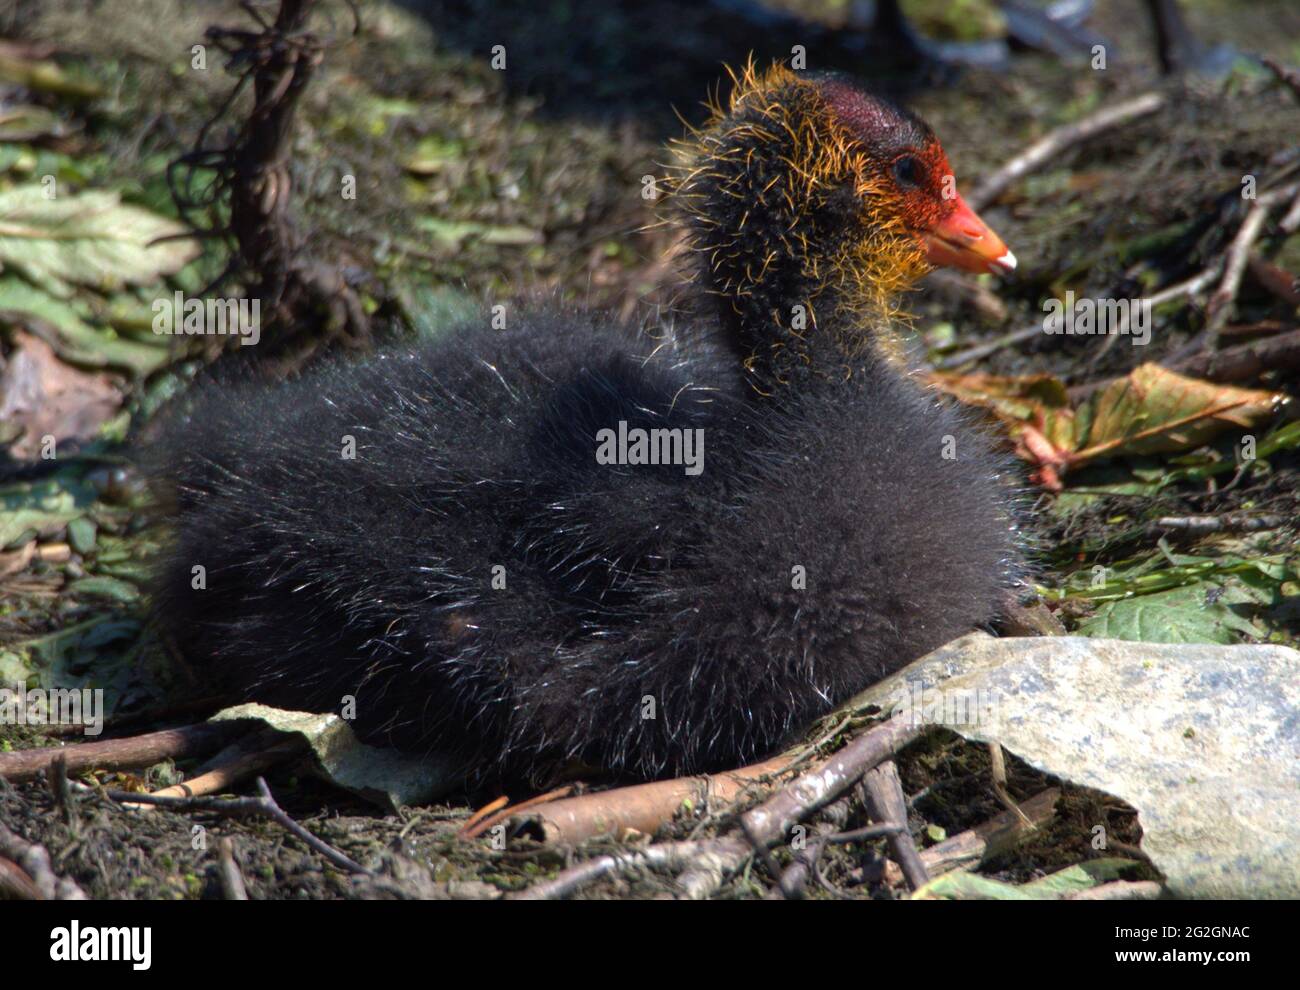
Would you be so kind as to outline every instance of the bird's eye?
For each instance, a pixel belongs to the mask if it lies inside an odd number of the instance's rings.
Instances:
[[[895,179],[900,186],[905,189],[915,188],[921,184],[924,176],[924,166],[914,155],[904,155],[893,162],[892,171]]]

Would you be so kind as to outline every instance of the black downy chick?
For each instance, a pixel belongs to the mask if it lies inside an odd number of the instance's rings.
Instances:
[[[507,330],[467,329],[432,343],[321,367],[283,385],[230,384],[193,390],[169,423],[154,459],[174,508],[175,544],[156,590],[157,617],[184,653],[236,698],[301,710],[336,711],[355,698],[355,728],[366,741],[463,759],[467,773],[543,782],[570,761],[642,779],[732,767],[768,753],[829,708],[932,648],[994,618],[1020,565],[1006,461],[965,415],[921,388],[870,340],[886,332],[894,293],[935,262],[1004,271],[1015,261],[959,199],[941,196],[942,149],[920,121],[835,79],[808,79],[777,69],[743,76],[731,101],[688,147],[676,190],[701,267],[694,287],[708,300],[685,332],[644,334],[597,316],[554,311],[513,321]],[[670,463],[639,463],[638,429],[648,433]]]

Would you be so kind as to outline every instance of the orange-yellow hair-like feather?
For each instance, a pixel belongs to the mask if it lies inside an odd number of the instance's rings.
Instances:
[[[883,170],[821,95],[815,83],[778,62],[763,70],[750,57],[738,71],[726,68],[733,86],[724,104],[715,93],[708,99],[709,119],[674,144],[677,161],[669,169],[670,202],[688,218],[688,245],[706,256],[706,265],[720,277],[711,291],[732,297],[732,305],[754,294],[772,267],[774,257],[770,250],[730,271],[728,262],[740,259],[752,216],[758,211],[788,218],[787,228],[774,230],[772,249],[800,260],[815,289],[807,303],[815,327],[817,298],[831,293],[837,310],[829,321],[847,353],[873,341],[892,353],[897,347],[895,325],[908,321],[898,299],[929,267],[918,241],[907,233],[901,212],[889,198],[894,192],[880,177]],[[844,239],[832,246],[812,243],[799,223],[828,190],[851,182],[862,210],[860,237]],[[732,230],[723,230],[699,192],[704,187],[730,199],[750,201]],[[760,186],[749,181],[755,159],[765,145],[789,149],[774,156],[783,168]],[[743,159],[744,168],[729,167]]]

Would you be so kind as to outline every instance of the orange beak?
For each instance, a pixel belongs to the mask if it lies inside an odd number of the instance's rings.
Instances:
[[[936,266],[950,266],[969,271],[1005,275],[1016,269],[1016,258],[1003,242],[958,195],[952,212],[936,225],[920,234],[929,261]]]

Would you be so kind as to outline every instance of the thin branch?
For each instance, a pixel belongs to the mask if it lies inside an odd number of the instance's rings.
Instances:
[[[978,211],[989,205],[1018,180],[1037,170],[1064,151],[1107,131],[1136,119],[1154,114],[1166,105],[1165,95],[1153,92],[1101,110],[1079,120],[1055,129],[1014,157],[980,183],[967,199],[972,209]]]
[[[44,896],[29,874],[11,860],[0,855],[0,900],[45,900]]]
[[[570,868],[550,880],[509,895],[506,899],[521,900],[555,900],[570,896],[584,886],[614,872],[625,872],[637,869],[654,868],[678,871],[686,869],[698,870],[712,860],[716,872],[732,872],[736,864],[748,856],[749,848],[737,838],[711,840],[662,843],[631,851],[599,856]]]
[[[59,811],[64,822],[74,836],[78,835],[80,830],[75,802],[72,797],[68,773],[66,753],[60,752],[51,762],[47,776],[47,781],[55,806]]]
[[[992,789],[995,795],[1007,810],[1017,817],[1022,825],[1032,831],[1035,827],[1032,821],[1022,810],[1009,792],[1004,750],[999,742],[991,742],[987,744],[991,762]]]
[[[1197,535],[1222,532],[1255,532],[1279,529],[1294,521],[1280,515],[1265,515],[1253,516],[1247,513],[1226,513],[1222,515],[1199,515],[1176,517],[1161,517],[1150,524],[1153,530],[1175,530]]]
[[[864,842],[879,838],[890,837],[906,831],[906,824],[884,824],[870,826],[846,832],[833,832],[820,835],[803,850],[796,854],[792,863],[780,876],[778,884],[769,894],[767,899],[801,899],[809,873],[816,874],[821,857],[826,847],[830,845]]]
[[[466,832],[474,828],[478,823],[499,811],[509,806],[509,796],[502,795],[472,813],[462,826],[457,837],[464,838]]]
[[[1278,79],[1288,87],[1296,97],[1300,100],[1300,70],[1287,66],[1270,56],[1262,56],[1260,61],[1276,75]]]
[[[1020,817],[1010,811],[1004,811],[988,821],[921,851],[920,858],[928,873],[933,876],[959,868],[972,868],[989,858],[1011,847],[1030,832],[1022,823]],[[1043,826],[1055,816],[1055,806],[1060,797],[1060,789],[1050,788],[1019,804],[1019,811],[1036,826]],[[900,883],[904,878],[900,868],[892,862],[885,866],[885,881],[891,883]]]
[[[888,843],[892,859],[899,865],[911,890],[917,890],[930,879],[906,825],[907,819],[907,804],[895,763],[889,760],[867,773],[863,779],[863,791],[868,812],[877,822],[897,824],[903,826],[889,836]]]
[[[1046,333],[1045,324],[1038,322],[1001,335],[989,341],[968,347],[947,356],[935,363],[934,367],[940,371],[952,370],[970,362],[979,360],[1001,350],[1030,340],[1041,334]]]
[[[757,764],[717,774],[659,781],[552,801],[511,820],[512,830],[518,829],[547,844],[574,844],[599,835],[621,836],[629,830],[651,834],[675,815],[686,801],[698,808],[704,806],[714,807],[728,804],[750,787],[786,769],[791,761],[790,755],[783,755]]]
[[[1208,303],[1208,319],[1205,333],[1204,348],[1210,351],[1214,351],[1218,335],[1227,321],[1240,287],[1253,245],[1262,232],[1269,212],[1281,202],[1288,202],[1300,192],[1300,183],[1292,183],[1286,186],[1261,194],[1252,205],[1227,251],[1223,279]]]
[[[224,894],[227,900],[248,900],[248,894],[240,868],[234,856],[234,847],[231,838],[223,836],[218,842],[218,876]]]
[[[1015,330],[986,342],[963,349],[945,357],[935,364],[936,369],[943,371],[952,370],[970,362],[979,360],[1007,347],[1021,343],[1048,332],[1048,322],[1044,321]],[[1217,278],[1222,266],[1220,262],[1209,266],[1191,278],[1161,290],[1143,299],[1152,308],[1185,296],[1198,294],[1206,288]],[[1123,326],[1127,326],[1127,313],[1124,318]]]
[[[746,833],[757,845],[767,848],[786,840],[792,827],[812,812],[832,801],[851,787],[869,771],[927,732],[927,726],[914,721],[904,713],[864,733],[815,769],[799,777],[761,805],[746,812],[740,819]]]
[[[234,747],[235,751],[209,770],[186,781],[153,792],[154,797],[196,797],[228,791],[233,785],[263,772],[293,757],[305,753],[308,747],[300,736],[294,736],[252,751],[239,747]]]
[[[517,814],[530,808],[568,797],[573,791],[573,786],[563,786],[529,799],[513,806],[493,808],[499,803],[494,802],[468,821],[458,833],[458,837],[464,839],[473,839]]]
[[[1283,218],[1279,223],[1279,229],[1285,234],[1289,235],[1295,232],[1300,226],[1300,192],[1297,193]]]
[[[6,869],[10,879],[16,882],[17,888],[29,894],[35,891],[39,899],[50,900],[88,900],[87,895],[75,882],[57,876],[54,872],[48,852],[42,845],[27,842],[0,822],[0,857],[11,862],[31,884],[24,884],[22,877]]]
[[[226,798],[208,797],[177,797],[148,794],[137,794],[108,789],[104,792],[109,799],[124,804],[143,804],[154,805],[178,811],[209,811],[227,815],[260,815],[274,821],[332,863],[350,872],[373,877],[373,872],[357,863],[340,851],[329,845],[291,818],[275,801],[264,779],[259,777],[257,781],[260,795],[256,797]]]
[[[206,754],[216,750],[235,733],[245,729],[237,723],[204,723],[127,738],[65,746],[49,747],[0,754],[0,776],[12,782],[21,782],[33,779],[49,768],[52,760],[60,754],[66,756],[67,772],[74,775],[95,769],[116,770],[147,767],[167,759],[177,760]]]

